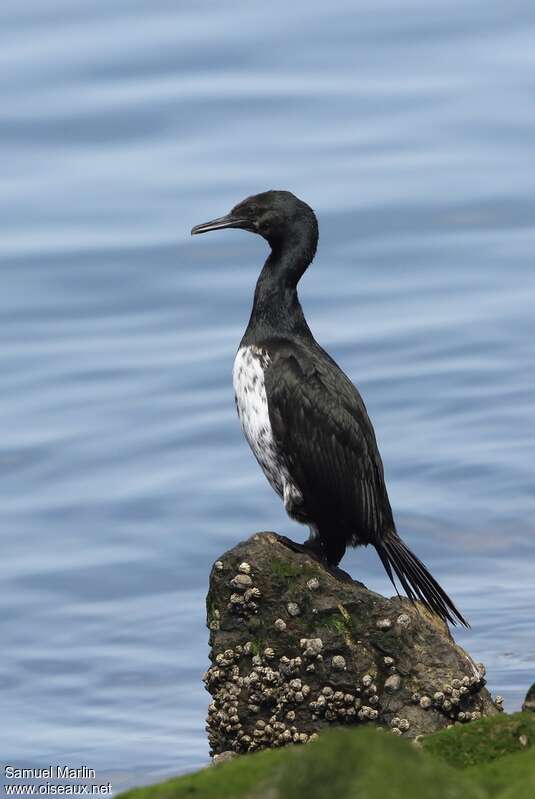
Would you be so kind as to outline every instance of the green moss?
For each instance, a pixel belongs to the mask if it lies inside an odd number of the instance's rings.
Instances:
[[[252,639],[250,643],[251,643],[251,654],[254,655],[260,655],[260,654],[263,650],[263,642],[259,639]]]
[[[322,619],[322,624],[326,627],[345,639],[349,639],[353,642],[353,631],[351,621],[351,617],[342,605],[339,605],[339,609],[338,612],[332,613]]]
[[[528,748],[535,746],[535,715],[528,713],[519,713],[510,715],[502,714],[485,718],[467,725],[453,727],[427,737],[423,742],[424,750],[454,766],[462,768],[485,762],[490,762],[511,753],[524,751]],[[526,737],[527,747],[520,741],[521,735]]]
[[[535,716],[524,713],[511,716],[503,714],[437,733],[425,739],[421,750],[406,740],[369,728],[330,731],[320,736],[319,741],[303,746],[289,747],[240,757],[225,764],[124,794],[129,799],[281,799],[324,799],[327,795],[340,799],[487,799],[535,799]]]
[[[535,759],[532,754],[524,751],[510,754],[487,763],[482,763],[467,769],[465,773],[485,789],[489,797],[497,797],[505,799],[504,792],[509,795],[509,790],[512,786],[518,791],[511,794],[514,799],[533,799],[535,795]]]
[[[515,778],[508,788],[499,794],[499,799],[533,799],[535,796],[535,775],[532,774],[528,777],[519,779]]]
[[[319,741],[302,748],[298,755],[286,760],[277,781],[279,799],[324,799],[330,795],[339,799],[404,799],[414,797],[420,799],[482,799],[485,795],[478,787],[458,772],[444,764],[427,757],[410,744],[386,732],[377,732],[371,728],[351,731],[337,730],[324,735]]]
[[[193,799],[240,799],[251,795],[251,791],[259,791],[276,777],[281,762],[287,754],[287,750],[278,749],[244,756],[216,767],[209,767],[193,774],[168,780],[159,784],[131,790],[121,795],[122,799]]]
[[[284,580],[302,577],[306,578],[307,580],[318,574],[318,569],[313,565],[309,563],[305,563],[301,565],[296,565],[286,560],[280,559],[273,559],[271,562],[271,566],[272,572],[275,577],[284,578]]]
[[[327,733],[317,742],[304,747],[292,747],[245,756],[217,767],[210,767],[194,774],[166,781],[157,785],[132,790],[122,795],[123,799],[180,799],[195,797],[202,799],[310,799],[323,799],[327,796],[334,796],[338,799],[403,799],[410,796],[420,799],[486,799],[485,794],[456,771],[441,763],[437,763],[423,755],[407,742],[396,739],[387,733],[380,733],[372,729],[350,731],[338,730]]]
[[[322,620],[325,627],[343,636],[347,635],[349,631],[346,623],[343,618],[336,614],[332,614]]]

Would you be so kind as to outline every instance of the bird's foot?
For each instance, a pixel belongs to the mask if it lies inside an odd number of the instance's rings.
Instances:
[[[296,542],[285,536],[279,535],[278,537],[280,542],[286,546],[291,550],[298,553],[303,554],[312,554],[309,548],[307,548],[306,544],[300,544]]]
[[[305,554],[311,557],[315,560],[336,579],[346,582],[354,582],[349,574],[337,566],[328,562],[324,551],[320,544],[313,540],[307,540],[304,544],[300,544],[284,536],[279,536],[279,541],[296,553]]]
[[[278,537],[280,542],[296,553],[308,555],[316,560],[325,566],[328,566],[322,546],[313,541],[307,540],[302,544],[298,543],[287,537],[279,535]]]

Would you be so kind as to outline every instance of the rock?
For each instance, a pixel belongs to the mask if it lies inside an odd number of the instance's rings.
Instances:
[[[522,706],[522,711],[529,712],[535,712],[535,683],[533,683],[526,695],[524,702]]]
[[[388,599],[368,590],[363,584],[336,576],[306,553],[294,551],[275,533],[257,533],[222,556],[212,570],[207,601],[211,665],[203,679],[213,699],[209,707],[207,730],[212,754],[250,751],[310,741],[318,732],[335,725],[376,724],[408,739],[445,728],[457,721],[464,723],[499,712],[485,687],[483,671],[452,638],[446,625],[422,607],[400,597]],[[395,620],[388,627],[384,619]]]
[[[216,754],[213,756],[212,763],[214,766],[220,765],[233,759],[237,757],[237,753],[233,751],[225,751],[220,754]]]

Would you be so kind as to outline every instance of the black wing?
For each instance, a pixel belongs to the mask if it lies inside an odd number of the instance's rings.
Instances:
[[[302,494],[307,513],[319,528],[344,531],[346,543],[357,544],[378,543],[387,529],[394,529],[393,517],[384,482],[383,469],[372,426],[360,395],[347,377],[320,347],[311,351],[291,342],[278,343],[268,346],[272,361],[265,374],[265,380],[270,419],[275,440],[287,458],[289,470]]]
[[[265,374],[268,409],[274,437],[285,456],[291,476],[302,493],[306,516],[317,526],[329,560],[336,563],[340,560],[347,544],[374,544],[387,573],[395,588],[394,572],[411,600],[419,599],[431,610],[443,619],[468,625],[451,600],[427,569],[397,535],[384,481],[383,467],[372,426],[359,393],[333,360],[318,346],[305,350],[296,344],[279,342],[269,348],[272,361]]]

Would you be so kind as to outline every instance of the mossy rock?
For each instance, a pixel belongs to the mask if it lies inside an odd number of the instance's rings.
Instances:
[[[478,721],[469,725],[457,726],[430,736],[424,739],[422,745],[426,752],[439,757],[450,765],[460,768],[476,766],[482,763],[491,763],[505,756],[530,750],[535,764],[535,716],[526,712],[509,715],[503,714]]]
[[[522,708],[523,711],[530,711],[535,713],[535,683],[533,683],[529,689],[526,695]]]
[[[533,799],[535,783],[535,721],[530,714],[501,715],[490,719],[484,719],[467,726],[458,726],[425,739],[421,747],[386,732],[372,729],[340,730],[327,732],[312,744],[239,756],[229,762],[152,786],[132,790],[122,795],[122,799],[280,799],[323,799],[327,796],[348,799]]]
[[[486,791],[486,796],[502,799],[535,799],[535,715],[526,712],[509,715],[502,714],[497,717],[483,719],[476,723],[466,726],[453,728],[430,736],[423,741],[423,748],[425,752],[443,760],[450,765],[460,769]]]
[[[324,799],[328,797],[359,799],[444,799],[482,799],[485,795],[478,786],[450,767],[427,757],[415,747],[389,733],[370,730],[345,731],[340,730],[325,735],[322,739],[307,746],[297,755],[286,760],[275,783],[271,796],[278,799]],[[270,796],[268,790],[258,797]]]
[[[136,789],[123,795],[122,799],[228,799],[324,799],[330,795],[339,799],[399,799],[487,799],[480,789],[451,767],[427,757],[413,746],[387,733],[364,729],[356,731],[340,730],[327,733],[318,740],[305,746],[241,756],[229,762],[183,777],[149,787]]]
[[[490,797],[499,797],[499,799],[533,799],[535,795],[535,759],[532,753],[521,752],[507,755],[497,760],[470,768],[464,772],[479,785],[486,790],[486,795]]]
[[[222,555],[212,569],[207,600],[207,622],[210,630],[211,664],[203,679],[213,699],[208,708],[207,728],[211,755],[229,751],[244,753],[309,741],[312,736],[334,726],[374,724],[395,729],[408,739],[444,728],[458,720],[466,722],[499,712],[485,686],[484,668],[455,643],[446,624],[417,603],[398,597],[387,599],[341,573],[328,570],[306,552],[297,551],[275,533],[258,533]]]

